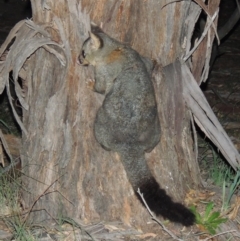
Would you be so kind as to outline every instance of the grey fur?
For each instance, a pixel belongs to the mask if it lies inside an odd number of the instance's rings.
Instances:
[[[121,43],[95,28],[95,33],[90,33],[90,37],[84,42],[81,54],[79,57],[79,62],[84,65],[93,65],[95,70],[95,85],[93,90],[106,95],[102,105],[98,110],[94,124],[94,131],[96,139],[105,150],[119,152],[129,180],[136,193],[139,187],[149,206],[157,215],[160,214],[173,221],[182,223],[187,226],[193,224],[194,220],[194,215],[181,204],[172,202],[171,198],[161,189],[153,177],[149,169],[145,159],[145,152],[149,152],[158,144],[160,137],[160,127],[155,96],[154,89],[151,79],[151,74],[153,67],[152,61],[140,55],[130,47]]]

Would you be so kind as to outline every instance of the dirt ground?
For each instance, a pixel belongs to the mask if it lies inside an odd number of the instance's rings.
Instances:
[[[205,95],[218,118],[239,151],[240,151],[240,78],[239,80],[240,72],[240,24],[238,23],[237,25],[228,37],[223,40],[219,48],[218,56],[214,64],[206,84],[205,82],[202,87]],[[17,0],[10,0],[8,1],[0,0],[0,45],[2,44],[12,27],[20,20],[32,16],[27,1]],[[0,128],[7,132],[9,128],[14,133],[19,133],[6,100],[6,98],[3,94],[0,98],[0,119],[9,126],[7,127],[0,121]],[[219,22],[219,26],[223,25],[226,20],[236,7],[234,0],[223,0],[222,5],[221,16]],[[207,166],[201,165],[203,169],[203,176],[213,159],[213,155],[209,154],[205,160],[210,163]],[[200,146],[199,149],[200,156],[199,160],[202,161],[201,156],[205,149]],[[0,241],[1,239],[1,229],[0,231]],[[200,145],[202,141],[200,137]]]

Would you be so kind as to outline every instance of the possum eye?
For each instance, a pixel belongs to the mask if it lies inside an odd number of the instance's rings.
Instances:
[[[82,50],[82,55],[84,59],[86,56],[85,52],[86,51]]]

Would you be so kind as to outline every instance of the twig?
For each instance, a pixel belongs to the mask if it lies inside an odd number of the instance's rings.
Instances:
[[[162,222],[158,219],[156,217],[152,211],[150,209],[144,198],[142,192],[141,194],[139,187],[137,192],[140,196],[142,200],[148,211],[152,217],[152,219],[156,221],[162,228],[165,232],[169,234],[172,238],[179,241],[183,241],[183,240],[174,235],[171,231],[166,228],[164,224],[162,224]]]
[[[11,162],[11,164],[5,167],[4,166],[2,170],[0,170],[0,176],[7,172],[14,167],[20,163],[20,159],[18,157],[17,159]]]
[[[231,231],[227,231],[216,234],[201,241],[206,241],[215,237],[218,236],[229,233],[236,232],[236,230],[229,230]]]
[[[41,197],[46,195],[49,193],[47,192],[54,184],[55,183],[64,175],[64,174],[60,176],[51,183],[52,184],[48,186],[43,193],[38,196],[33,203],[29,209],[29,210],[25,217],[23,221],[23,223],[25,223],[28,217],[34,206]]]

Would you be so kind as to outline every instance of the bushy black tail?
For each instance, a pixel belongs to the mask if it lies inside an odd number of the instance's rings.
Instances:
[[[139,187],[141,193],[143,193],[143,196],[151,211],[153,211],[156,215],[160,215],[170,220],[170,221],[180,223],[186,226],[189,226],[193,225],[195,221],[195,217],[193,213],[183,205],[180,203],[173,202],[170,197],[166,194],[165,190],[161,189],[159,185],[153,177],[149,179]],[[140,195],[138,199],[141,199]],[[137,191],[136,189],[135,192]]]
[[[183,205],[172,201],[171,197],[166,194],[165,190],[161,189],[159,185],[154,178],[151,173],[147,165],[145,158],[144,153],[135,148],[126,147],[120,151],[120,155],[126,171],[128,178],[131,183],[136,194],[140,201],[143,202],[140,196],[137,192],[139,188],[145,200],[151,211],[153,211],[156,215],[160,215],[167,219],[171,220],[169,221],[180,223],[186,226],[193,225],[195,221],[195,217],[193,213]]]

